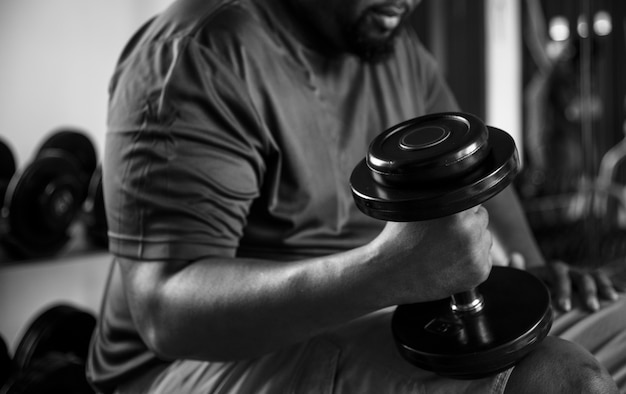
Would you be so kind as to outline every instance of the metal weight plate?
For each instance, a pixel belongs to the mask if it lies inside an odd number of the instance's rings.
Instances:
[[[8,144],[1,139],[0,140],[0,202],[4,195],[8,186],[10,180],[14,174],[16,170],[16,165],[14,156],[12,151]]]
[[[1,388],[9,378],[12,371],[12,362],[6,342],[2,336],[0,336],[0,386]]]
[[[91,337],[96,325],[96,318],[92,313],[67,304],[58,304],[48,308],[39,314],[28,326],[21,338],[14,355],[14,365],[17,370],[25,370],[35,362],[48,354],[54,353],[63,354],[67,357],[75,359],[82,363],[86,360]]]
[[[477,287],[484,298],[484,309],[476,314],[457,314],[451,311],[450,299],[399,306],[394,313],[392,320],[392,330],[399,350],[403,357],[420,368],[433,371],[441,375],[462,379],[472,379],[482,377],[505,370],[534,349],[549,332],[552,322],[552,313],[549,293],[543,282],[528,272],[508,267],[493,267],[489,279]]]
[[[88,196],[84,204],[84,218],[88,233],[91,239],[97,244],[103,247],[107,247],[108,243],[106,216],[104,202],[102,179],[102,169],[99,165],[92,176],[89,186],[89,191]]]
[[[20,371],[6,383],[6,385],[0,389],[0,394],[91,394],[95,392],[88,382],[85,373],[85,365],[78,360],[65,354],[53,352],[46,355],[38,359],[26,369]]]
[[[469,172],[482,162],[488,153],[488,129],[478,118],[470,114],[454,113],[428,115],[406,121],[387,130],[375,138],[370,145],[366,161],[374,179],[383,185],[400,187],[458,177]]]
[[[68,238],[67,230],[79,211],[83,200],[83,187],[79,179],[78,169],[63,153],[55,150],[48,150],[12,178],[4,198],[4,207],[2,211],[2,215],[8,226],[7,244],[15,249],[20,254],[26,257],[46,256],[56,252],[65,244]]]
[[[12,150],[6,142],[0,139],[0,179],[10,179],[16,170],[16,165],[14,156]]]
[[[89,181],[97,166],[97,153],[94,145],[89,137],[84,132],[74,129],[63,129],[53,132],[42,142],[37,151],[35,158],[36,159],[51,150],[58,150],[64,153],[71,160],[73,160],[78,167],[80,172],[80,180],[84,187],[84,192],[83,199],[87,194]]]
[[[73,156],[78,162],[82,172],[91,175],[97,166],[97,154],[94,145],[89,137],[83,131],[68,129],[63,129],[52,133],[40,144],[36,158],[49,149],[59,149]]]
[[[484,202],[500,192],[509,185],[519,171],[519,160],[514,141],[506,132],[492,127],[487,127],[489,134],[489,149],[485,156],[479,161],[478,165],[470,166],[469,171],[438,180],[434,179],[429,181],[424,180],[405,184],[401,187],[388,185],[378,181],[379,176],[374,176],[365,159],[355,167],[350,179],[354,200],[359,209],[367,215],[381,220],[398,221],[415,221],[432,219],[449,215],[468,209]]]

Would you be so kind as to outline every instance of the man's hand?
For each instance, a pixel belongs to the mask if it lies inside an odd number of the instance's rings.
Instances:
[[[379,277],[379,282],[386,286],[380,292],[395,298],[395,303],[408,303],[430,301],[447,297],[452,294],[470,289],[481,283],[488,277],[492,264],[490,253],[492,237],[488,227],[489,215],[483,206],[478,206],[450,216],[427,221],[409,222],[389,222],[372,244],[382,266],[386,267]]]
[[[541,270],[546,281],[552,284],[556,303],[559,308],[564,311],[569,311],[572,307],[572,298],[573,290],[577,291],[586,308],[592,311],[596,311],[600,309],[600,300],[603,299],[615,301],[619,297],[618,292],[607,272],[601,268],[592,269],[588,268],[580,268],[569,265],[563,261],[555,260],[547,263],[547,267],[533,269],[539,271],[538,276],[542,275]],[[546,270],[548,276],[546,279]]]
[[[591,311],[596,311],[600,309],[600,299],[615,301],[619,298],[619,292],[625,290],[624,286],[613,282],[610,272],[602,268],[581,268],[572,266],[560,260],[550,261],[544,266],[525,267],[524,257],[518,253],[512,253],[509,258],[509,266],[530,271],[549,285],[553,293],[554,300],[559,309],[566,312],[572,309],[572,298],[575,289],[587,309]]]

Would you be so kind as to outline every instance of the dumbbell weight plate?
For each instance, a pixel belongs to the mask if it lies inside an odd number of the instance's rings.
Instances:
[[[0,387],[2,387],[9,377],[12,371],[12,362],[6,342],[2,336],[0,336]]]
[[[97,156],[94,145],[88,136],[83,132],[76,130],[60,130],[53,133],[44,140],[38,149],[37,157],[49,149],[58,149],[70,154],[76,159],[79,164],[81,171],[87,174],[92,174],[97,166]]]
[[[43,155],[51,150],[58,150],[62,152],[71,160],[73,160],[78,167],[80,172],[80,180],[84,187],[84,194],[81,198],[85,198],[88,192],[87,188],[91,177],[97,166],[97,154],[94,145],[89,137],[83,131],[68,129],[63,129],[52,133],[42,142],[37,151],[35,159]]]
[[[16,165],[14,156],[12,151],[10,147],[0,138],[0,180],[9,180],[16,171]]]
[[[373,178],[382,185],[403,187],[445,179],[456,178],[471,171],[479,165],[489,152],[488,138],[489,132],[486,126],[475,116],[468,114],[434,114],[420,117],[418,122],[414,119],[403,122],[387,130],[375,138],[370,145],[366,161]]]
[[[85,372],[85,365],[75,358],[61,353],[51,352],[36,360],[26,369],[19,371],[15,376],[11,377],[4,387],[0,388],[0,394],[91,394],[95,392],[87,380]]]
[[[0,200],[1,202],[6,190],[9,182],[16,170],[16,165],[14,156],[12,151],[6,143],[0,139]]]
[[[49,255],[57,251],[64,245],[68,238],[67,230],[78,212],[82,203],[82,187],[76,166],[59,151],[49,150],[29,164],[20,174],[16,174],[11,180],[4,198],[4,206],[2,214],[8,225],[8,232],[7,243],[16,249],[18,253],[27,257],[33,257]]]
[[[30,323],[21,338],[14,355],[14,364],[16,369],[25,370],[37,360],[51,353],[63,354],[84,363],[86,359],[92,333],[96,325],[96,317],[89,312],[67,304],[59,304],[47,308],[36,316],[34,320]]]
[[[89,185],[89,191],[88,196],[84,204],[85,218],[88,233],[91,239],[100,246],[106,247],[108,244],[106,216],[104,202],[102,180],[102,169],[99,165],[94,172]]]
[[[444,179],[440,181],[416,182],[400,187],[391,187],[376,181],[365,159],[356,166],[350,179],[355,202],[361,211],[374,218],[392,221],[411,221],[426,220],[450,215],[476,206],[497,194],[507,187],[519,171],[519,160],[513,139],[506,133],[493,127],[487,127],[489,131],[489,143],[491,148],[485,155],[480,166],[476,167],[468,173],[465,172],[453,179]]]
[[[463,379],[479,378],[505,370],[535,348],[548,333],[552,323],[552,315],[549,292],[542,282],[527,272],[507,267],[493,267],[489,279],[477,287],[484,299],[485,307],[480,313],[473,315],[457,315],[450,310],[450,298],[437,301],[399,306],[394,313],[392,321],[392,331],[401,354],[412,363],[421,368],[434,371],[441,375]]]

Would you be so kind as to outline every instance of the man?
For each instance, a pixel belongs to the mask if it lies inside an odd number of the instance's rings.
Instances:
[[[234,393],[321,392],[504,392],[551,392],[551,385],[607,393],[616,388],[606,373],[588,353],[571,343],[551,338],[515,368],[492,377],[471,381],[444,379],[408,364],[396,353],[389,331],[390,307],[398,304],[440,299],[475,286],[485,280],[491,268],[489,217],[482,206],[439,220],[416,223],[383,223],[360,214],[353,202],[348,182],[350,173],[375,135],[395,124],[422,114],[458,109],[434,62],[403,22],[419,0],[181,0],[144,26],[132,39],[122,55],[112,81],[104,179],[111,251],[116,257],[89,360],[88,375],[102,392],[230,392]],[[523,251],[528,266],[542,262],[510,190],[486,204],[494,212],[490,227],[509,250]],[[519,225],[523,231],[501,231]]]

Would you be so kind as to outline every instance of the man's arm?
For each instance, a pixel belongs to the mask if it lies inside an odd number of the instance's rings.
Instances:
[[[254,357],[300,341],[357,317],[390,305],[439,299],[475,286],[485,280],[490,270],[489,251],[491,236],[486,228],[488,219],[485,209],[475,208],[444,219],[414,223],[389,223],[378,237],[369,244],[340,254],[292,262],[279,262],[233,258],[208,258],[188,263],[136,261],[119,258],[125,290],[131,312],[143,338],[154,351],[164,358],[190,358],[208,360],[230,360]]]
[[[618,295],[612,282],[605,272],[601,270],[586,270],[572,267],[562,261],[550,261],[546,262],[535,240],[534,236],[526,219],[525,214],[515,191],[511,186],[484,204],[490,213],[490,224],[495,236],[501,243],[508,254],[518,253],[522,255],[526,268],[532,271],[550,283],[554,291],[557,304],[562,310],[567,311],[571,309],[573,288],[577,289],[584,301],[587,308],[594,311],[599,309],[599,298],[618,300]]]

